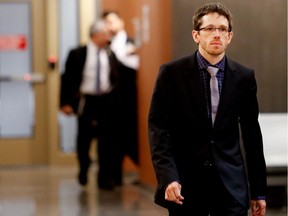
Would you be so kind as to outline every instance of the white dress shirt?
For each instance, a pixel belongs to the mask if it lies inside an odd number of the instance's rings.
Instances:
[[[93,42],[90,42],[87,46],[87,54],[84,68],[82,82],[80,88],[81,93],[84,94],[95,95],[96,93],[96,83],[97,85],[96,79],[97,57],[97,53],[99,49]],[[112,88],[111,86],[110,79],[110,70],[109,59],[107,53],[104,49],[100,49],[99,56],[100,54],[100,88],[101,94],[104,94],[110,92]]]
[[[127,43],[127,38],[128,38],[127,34],[125,30],[122,30],[118,32],[112,39],[110,47],[111,49],[115,54],[118,60],[126,66],[133,69],[137,70],[139,67],[139,56],[135,54],[131,54],[131,52],[133,52],[135,48],[135,47],[133,44],[129,43]]]

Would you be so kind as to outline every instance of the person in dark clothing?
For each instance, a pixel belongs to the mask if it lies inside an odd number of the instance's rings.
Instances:
[[[119,63],[115,55],[108,46],[111,36],[104,21],[100,20],[91,26],[90,33],[91,40],[87,45],[71,50],[68,56],[65,67],[65,71],[62,76],[61,93],[61,98],[60,103],[62,112],[68,115],[73,114],[78,114],[77,156],[79,164],[79,170],[78,179],[80,184],[84,186],[88,181],[88,173],[91,161],[89,154],[92,138],[97,137],[98,167],[98,185],[100,189],[106,189],[110,190],[121,183],[116,180],[114,171],[117,166],[118,161],[114,159],[118,156],[114,153],[120,150],[119,137],[117,136],[119,127],[119,84],[120,80]]]
[[[109,30],[112,35],[110,43],[110,48],[115,54],[117,58],[121,65],[120,67],[121,79],[119,89],[119,93],[121,103],[120,108],[121,115],[120,116],[121,127],[119,128],[120,138],[122,148],[118,155],[119,166],[115,173],[117,177],[121,182],[122,176],[122,165],[123,159],[125,155],[129,156],[136,166],[139,162],[138,149],[137,104],[137,72],[139,68],[139,56],[137,53],[137,49],[133,39],[129,37],[125,29],[125,25],[124,21],[117,12],[113,11],[103,11],[102,17],[105,21]]]
[[[232,20],[230,12],[220,3],[211,3],[204,5],[197,10],[193,17],[194,27],[192,31],[193,40],[198,44],[198,49],[194,54],[163,64],[160,69],[153,93],[149,114],[149,138],[152,160],[158,182],[157,190],[155,194],[155,202],[169,210],[169,216],[247,216],[250,203],[253,216],[264,216],[266,208],[265,195],[267,183],[266,178],[266,166],[263,151],[263,144],[261,131],[258,120],[259,111],[256,93],[257,88],[254,71],[232,60],[225,55],[225,50],[230,43],[233,35],[232,28]],[[242,155],[239,138],[239,125],[241,129],[245,154]]]

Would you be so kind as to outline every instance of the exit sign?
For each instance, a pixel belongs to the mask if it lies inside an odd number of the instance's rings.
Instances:
[[[27,47],[27,39],[25,35],[0,35],[0,51],[24,51]]]

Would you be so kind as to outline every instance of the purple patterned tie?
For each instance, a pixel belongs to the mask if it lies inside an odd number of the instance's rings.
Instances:
[[[211,76],[210,83],[211,101],[211,107],[212,123],[213,127],[214,125],[214,124],[218,108],[219,102],[219,98],[220,98],[219,94],[218,83],[216,76],[217,73],[219,69],[215,67],[209,66],[208,65],[207,70]]]
[[[101,65],[100,60],[100,50],[97,51],[96,67],[96,93],[98,96],[101,92],[100,87],[100,69]]]

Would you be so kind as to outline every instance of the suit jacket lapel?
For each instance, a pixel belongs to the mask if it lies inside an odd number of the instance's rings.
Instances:
[[[222,91],[220,96],[220,100],[218,108],[217,114],[214,125],[214,129],[218,128],[217,127],[223,119],[223,115],[225,110],[228,106],[229,101],[233,99],[233,96],[235,92],[235,88],[237,84],[236,81],[236,76],[235,71],[236,73],[236,68],[232,62],[227,58],[227,63],[225,71],[225,76]]]
[[[187,85],[188,85],[190,89],[189,90],[191,93],[191,100],[194,100],[196,105],[199,109],[199,113],[201,113],[201,118],[205,119],[206,121],[208,118],[206,104],[204,94],[203,94],[201,82],[200,77],[200,73],[197,65],[195,59],[195,55],[192,55],[190,59],[189,65],[187,65],[186,76]]]

